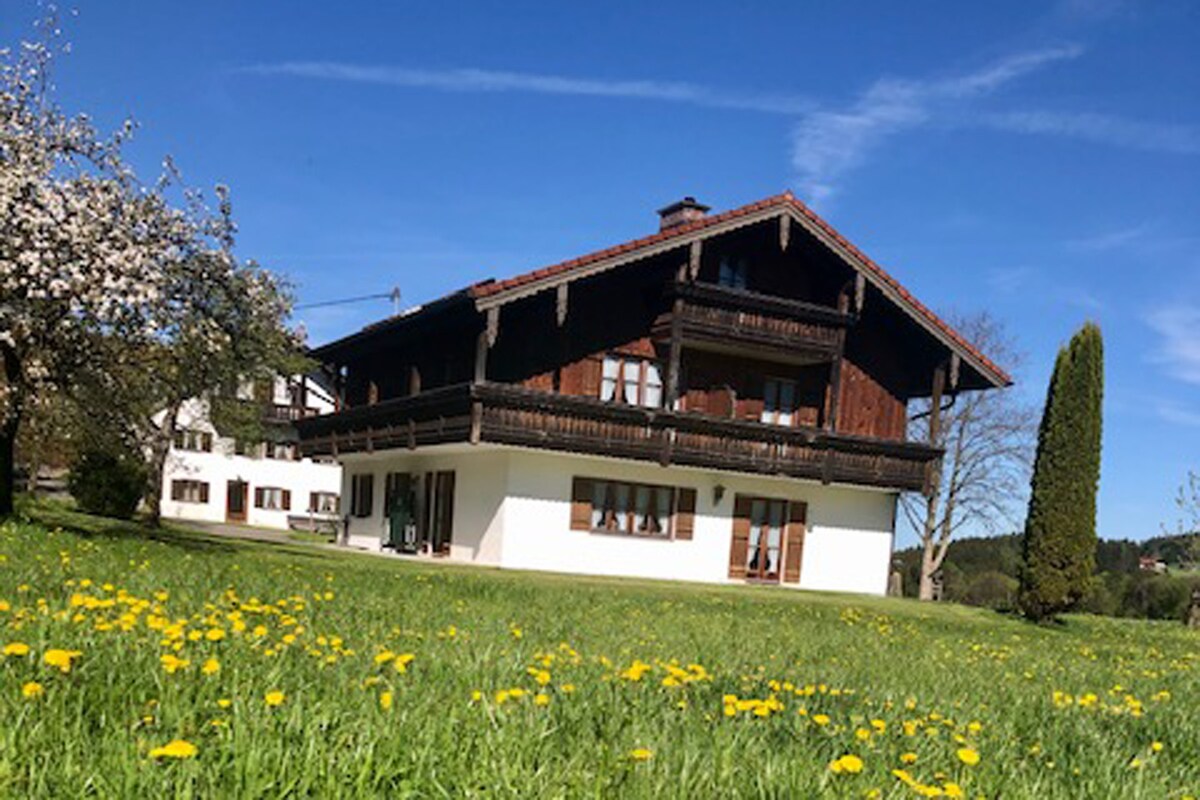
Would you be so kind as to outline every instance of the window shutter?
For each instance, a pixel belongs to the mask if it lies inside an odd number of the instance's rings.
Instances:
[[[264,493],[262,487],[256,487],[254,491],[254,504],[256,508],[262,508],[264,504]]]
[[[573,479],[570,525],[570,530],[590,530],[591,526],[593,486],[593,480],[577,477]]]
[[[309,492],[308,511],[310,513],[318,511],[318,497],[316,492]]]
[[[787,583],[800,583],[803,548],[806,529],[806,503],[793,501],[789,505],[790,513],[786,531],[783,581]]]
[[[182,493],[181,486],[181,482],[177,480],[171,481],[171,499],[174,501],[179,501]]]
[[[602,364],[602,359],[598,357],[588,357],[577,364],[580,373],[581,395],[589,397],[599,397],[601,380]]]
[[[693,539],[696,503],[696,489],[682,488],[677,490],[677,506],[675,520],[674,535],[677,540],[689,540]]]
[[[750,530],[751,498],[747,496],[737,495],[735,499],[729,566],[729,578],[744,578],[746,574],[746,562],[748,542]]]
[[[199,495],[200,503],[205,504],[209,503],[209,483],[205,482],[200,483]]]
[[[291,507],[291,494],[290,490],[284,489],[282,491],[282,509],[285,511],[290,511]]]

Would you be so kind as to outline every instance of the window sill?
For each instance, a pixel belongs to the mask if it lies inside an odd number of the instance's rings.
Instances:
[[[660,534],[654,534],[639,532],[629,532],[620,530],[601,528],[590,528],[587,532],[593,534],[633,539],[639,539],[665,541],[673,541],[676,539],[671,535],[666,533]]]

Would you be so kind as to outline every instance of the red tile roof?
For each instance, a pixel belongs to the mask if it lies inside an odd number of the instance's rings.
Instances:
[[[1011,378],[1007,373],[916,298],[893,277],[789,191],[732,210],[709,216],[644,237],[519,275],[505,280],[477,283],[467,289],[468,295],[478,300],[543,279],[566,273],[583,266],[689,234],[727,221],[772,207],[790,207],[823,231],[849,253],[866,269],[896,292],[906,304],[988,368],[1004,383],[1011,383]]]

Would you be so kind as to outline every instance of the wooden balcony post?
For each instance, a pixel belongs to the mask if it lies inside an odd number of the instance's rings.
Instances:
[[[837,350],[830,365],[829,376],[829,390],[827,396],[827,407],[825,417],[825,428],[831,432],[835,431],[840,400],[840,388],[843,356],[846,336],[846,331],[842,328],[838,333]]]

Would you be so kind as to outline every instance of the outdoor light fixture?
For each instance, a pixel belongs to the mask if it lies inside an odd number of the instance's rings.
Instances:
[[[725,493],[725,488],[723,484],[718,483],[713,486],[713,505],[719,505]]]

